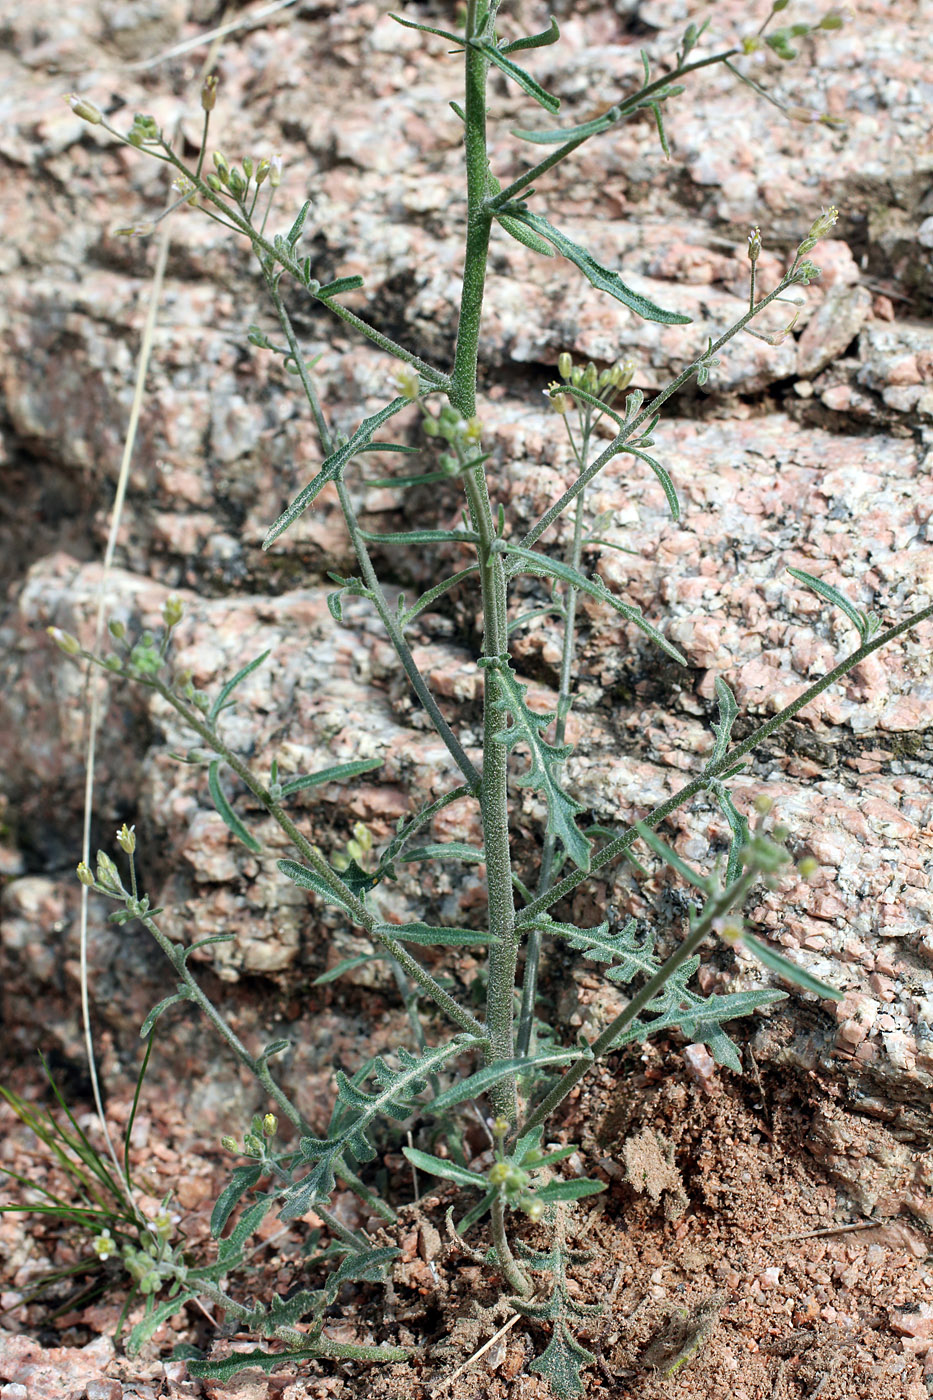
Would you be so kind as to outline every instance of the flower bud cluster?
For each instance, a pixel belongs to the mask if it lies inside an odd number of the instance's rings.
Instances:
[[[457,474],[465,463],[473,456],[482,436],[483,426],[481,420],[475,415],[468,418],[463,418],[451,404],[445,402],[436,418],[426,408],[421,430],[429,437],[439,437],[449,444],[453,451],[442,454],[439,460],[440,469],[452,476]]]

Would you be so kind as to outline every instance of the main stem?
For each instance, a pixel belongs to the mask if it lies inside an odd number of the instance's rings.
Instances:
[[[500,689],[496,668],[485,669],[484,704],[484,755],[480,800],[487,873],[489,931],[498,939],[490,955],[486,1027],[488,1038],[487,1061],[513,1058],[513,999],[518,945],[511,876],[507,792],[507,749],[495,736],[503,728],[504,716],[498,708]],[[465,259],[451,401],[466,418],[475,414],[478,349],[491,222],[488,206],[488,162],[486,138],[486,88],[488,60],[469,40],[489,37],[493,34],[496,4],[492,6],[481,34],[477,32],[477,1],[469,0],[466,19],[465,72],[465,146],[468,209]],[[506,580],[502,557],[492,551],[496,533],[485,475],[481,465],[465,475],[464,482],[473,528],[481,538],[478,547],[484,627],[484,656],[499,659],[507,653]],[[517,1115],[516,1081],[513,1077],[500,1082],[491,1093],[495,1111],[513,1123]]]

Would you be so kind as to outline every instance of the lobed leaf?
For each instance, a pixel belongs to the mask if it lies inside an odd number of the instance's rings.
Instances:
[[[325,459],[318,474],[294,499],[270,527],[263,542],[263,549],[267,550],[270,546],[313,502],[324,486],[337,480],[344,467],[361,448],[370,444],[374,434],[386,421],[412,403],[407,397],[400,396],[375,414],[365,419],[346,443]]]

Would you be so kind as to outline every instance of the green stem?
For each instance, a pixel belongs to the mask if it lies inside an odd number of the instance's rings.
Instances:
[[[490,1215],[492,1239],[496,1254],[496,1262],[508,1284],[521,1297],[529,1297],[534,1290],[532,1282],[513,1255],[508,1240],[505,1222],[505,1208],[503,1200],[498,1196],[492,1203]]]
[[[559,748],[564,742],[571,690],[571,674],[575,648],[575,618],[578,592],[571,583],[564,588],[564,607],[565,625],[563,639],[554,745]],[[527,938],[524,975],[516,1054],[523,1057],[529,1054],[534,1017],[542,935],[540,928],[534,927]],[[566,553],[565,563],[579,572],[582,556],[584,512],[584,492],[577,497],[573,534]],[[546,832],[538,883],[538,895],[544,894],[549,887],[558,843],[553,833]],[[587,407],[581,447],[579,452],[574,443],[574,452],[580,467],[584,466],[589,445],[590,412]]]
[[[338,479],[336,486],[338,497],[351,540],[359,562],[364,581],[370,593],[372,601],[416,695],[470,786],[478,788],[480,776],[441,712],[415,662],[398,620],[391,610],[375,571],[364,539],[359,528],[349,494],[342,479]],[[291,321],[278,289],[277,279],[264,268],[264,275],[271,299],[297,369],[297,373],[317,427],[323,450],[327,456],[333,451],[333,441]]]
[[[292,842],[309,866],[338,895],[355,920],[370,936],[385,947],[405,971],[450,1018],[459,1028],[485,1040],[487,1031],[472,1015],[459,1005],[407,951],[402,944],[385,932],[359,899],[298,829],[287,813],[233,750],[229,748],[202,716],[184,703],[159,677],[148,682],[179,714],[201,739],[231,767]]]
[[[169,148],[165,147],[165,156],[153,151],[146,152],[173,166],[191,180],[201,197],[225,216],[231,226],[248,238],[257,253],[261,250],[272,263],[280,265],[302,285],[301,270],[296,260],[287,256],[271,242],[243,215],[239,213],[207,185],[203,178],[190,170]],[[321,297],[307,288],[311,296],[381,349],[416,368],[435,388],[448,391],[451,384],[449,376],[427,363],[347,309],[326,297]],[[106,126],[107,130],[124,144],[130,144],[112,127]]]
[[[617,455],[624,450],[625,443],[637,436],[638,429],[651,419],[668,400],[695,375],[701,364],[738,334],[749,322],[793,284],[793,271],[786,275],[775,289],[749,310],[700,356],[689,365],[632,420],[626,423],[609,445],[545,513],[520,542],[522,547],[530,548],[599,472]],[[523,564],[515,558],[506,568],[509,578],[521,571]]]
[[[497,211],[543,174],[558,164],[591,137],[583,136],[567,142],[520,176],[488,202],[488,206],[491,212]],[[692,72],[727,60],[741,51],[732,49],[680,67],[670,73],[644,86],[629,98],[615,105],[621,117],[634,111],[643,101],[654,93]]]
[[[933,604],[881,634],[852,653],[826,675],[809,687],[796,699],[731,750],[717,764],[712,764],[698,777],[686,785],[641,820],[644,825],[654,827],[699,792],[706,788],[710,780],[726,772],[824,691],[878,649],[902,635],[926,619],[933,617]],[[625,832],[607,845],[593,860],[589,872],[575,871],[519,912],[518,929],[529,926],[535,917],[565,897],[599,870],[626,852],[638,838],[637,828],[629,827]]]
[[[571,1065],[551,1091],[522,1125],[520,1136],[544,1123],[579,1082],[606,1052],[610,1051],[618,1037],[635,1019],[645,1007],[663,988],[677,970],[695,954],[714,927],[716,920],[724,916],[738,903],[742,902],[755,884],[759,872],[750,869],[708,904],[696,926],[663,965],[596,1039],[588,1046],[585,1054]]]
[[[518,944],[516,933],[509,838],[506,747],[494,737],[503,726],[503,716],[496,706],[501,697],[497,671],[492,667],[485,669],[483,768],[480,801],[487,875],[489,931],[499,940],[490,951],[487,1005],[488,1062],[513,1058],[513,1004]],[[467,177],[467,237],[451,401],[466,418],[475,414],[478,346],[486,272],[491,216],[487,208],[488,164],[486,129],[486,85],[489,60],[469,42],[465,48],[465,154]],[[485,474],[481,464],[463,475],[473,528],[480,537],[478,548],[484,631],[484,655],[498,658],[508,653],[507,588],[502,556],[492,552],[496,534]],[[517,1083],[514,1077],[500,1081],[490,1092],[496,1113],[514,1122],[517,1115]],[[497,4],[492,3],[481,34],[477,29],[478,0],[467,0],[466,38],[492,38]]]

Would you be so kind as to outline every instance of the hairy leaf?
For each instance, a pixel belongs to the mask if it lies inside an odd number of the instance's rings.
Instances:
[[[291,795],[296,792],[331,782],[342,782],[348,779],[381,768],[383,759],[369,759],[353,761],[325,768],[314,773],[290,780],[283,784],[281,791],[283,797]]]
[[[548,242],[512,216],[496,213],[495,218],[505,232],[517,241],[542,256],[553,257],[554,251]]]
[[[504,716],[511,718],[511,724],[497,731],[493,737],[510,751],[521,743],[529,748],[531,761],[529,772],[517,779],[520,786],[531,787],[543,793],[548,809],[547,830],[560,840],[569,857],[579,869],[588,870],[590,858],[590,843],[576,824],[575,816],[585,808],[561,787],[558,777],[559,766],[572,751],[571,745],[554,746],[545,740],[542,732],[553,719],[553,715],[537,715],[526,706],[525,697],[528,687],[519,683],[507,662],[499,662],[489,669],[488,685],[494,677],[500,693],[492,705]]]
[[[227,826],[249,850],[256,854],[262,854],[262,845],[248,830],[241,820],[235,815],[220,785],[219,770],[221,760],[215,759],[209,765],[208,781],[210,793],[216,809]]]
[[[554,1323],[552,1339],[543,1353],[527,1368],[544,1376],[557,1400],[568,1400],[583,1393],[582,1368],[595,1362],[596,1357],[575,1340],[567,1324],[561,1318]]]
[[[164,998],[148,1013],[140,1029],[139,1035],[143,1040],[149,1035],[162,1013],[172,1005],[190,1000],[190,993],[185,988]]]
[[[360,289],[364,286],[364,279],[359,274],[340,278],[318,288],[315,294],[320,300]]]
[[[556,20],[551,16],[548,30],[514,40],[501,46],[500,53],[509,54],[519,51],[552,45],[560,39],[560,32]]]
[[[560,107],[560,99],[547,92],[528,72],[510,60],[504,52],[492,44],[480,41],[472,41],[474,47],[479,48],[487,58],[513,81],[526,93],[553,115],[557,113]]]
[[[383,533],[360,530],[362,537],[369,541],[387,544],[397,544],[401,545],[450,541],[465,543],[479,543],[479,536],[472,531],[458,530],[425,529],[405,532],[387,532]]]
[[[324,985],[334,981],[346,973],[371,962],[384,959],[387,954],[383,951],[379,951],[345,958],[341,960],[330,969],[313,980],[312,985]]]
[[[270,1373],[276,1366],[287,1365],[293,1366],[298,1361],[313,1359],[321,1355],[320,1347],[312,1346],[306,1349],[285,1351],[273,1353],[257,1349],[246,1352],[237,1352],[219,1360],[188,1359],[186,1363],[188,1373],[194,1378],[226,1382],[244,1370],[257,1369]]]
[[[208,712],[208,721],[212,724],[216,721],[222,710],[227,707],[229,697],[235,688],[250,674],[263,664],[270,654],[269,648],[240,669],[229,681],[225,683],[216,699]]]
[[[269,529],[263,542],[263,550],[267,549],[308,508],[325,485],[338,479],[344,467],[360,448],[370,444],[375,433],[385,422],[411,403],[407,397],[400,396],[375,414],[365,419],[347,442],[324,460],[317,475],[295,498]]]
[[[713,722],[712,728],[716,736],[714,748],[706,766],[707,772],[724,759],[728,751],[732,728],[739,711],[733,692],[722,677],[716,676],[714,684],[718,708],[719,722]]]
[[[514,1075],[536,1074],[547,1068],[577,1061],[584,1052],[578,1048],[547,1053],[530,1058],[521,1057],[494,1062],[455,1084],[431,1101],[430,1106],[432,1112],[439,1113],[459,1103],[478,1097],[504,1078]]]
[[[821,997],[839,1001],[843,1000],[843,993],[820,980],[803,968],[772,949],[766,944],[750,934],[746,933],[742,937],[742,942],[762,964],[794,984]]]
[[[858,609],[841,591],[804,571],[788,567],[787,572],[832,604],[842,610],[856,628],[864,645],[877,631],[880,625],[879,619]]]
[[[376,932],[384,934],[401,942],[424,946],[463,947],[493,945],[502,942],[499,938],[485,931],[456,928],[431,926],[418,922],[399,925],[386,924],[377,926]]]
[[[340,908],[355,920],[356,916],[352,908],[341,894],[332,888],[315,872],[291,860],[283,859],[276,862],[278,869],[301,888],[310,890],[316,893],[327,902],[335,905]]]
[[[262,1164],[253,1162],[234,1167],[230,1180],[218,1197],[212,1211],[210,1223],[211,1234],[215,1238],[219,1238],[233,1210],[247,1190],[256,1185],[264,1171]]]
[[[397,857],[400,863],[410,863],[432,859],[443,860],[458,860],[471,863],[485,863],[485,855],[483,851],[460,842],[448,842],[446,843],[434,843],[408,851],[402,856]]]
[[[612,107],[600,117],[573,127],[543,131],[512,129],[512,135],[519,139],[536,144],[562,145],[568,142],[584,140],[591,136],[600,134],[605,131],[619,119],[620,113],[618,107]]]
[[[508,203],[498,214],[504,213],[527,227],[552,244],[558,253],[574,263],[594,287],[607,293],[625,305],[643,319],[666,324],[689,324],[691,319],[679,313],[667,311],[627,286],[616,272],[606,268],[589,253],[563,234],[542,217],[529,211],[522,204]]]
[[[488,1187],[488,1182],[485,1176],[480,1173],[472,1171],[446,1159],[442,1159],[414,1148],[403,1147],[402,1151],[407,1160],[419,1170],[444,1180],[448,1180],[460,1185],[473,1186],[485,1191]]]
[[[496,542],[496,551],[506,553],[521,560],[524,566],[523,571],[554,578],[571,585],[613,609],[635,625],[668,655],[681,664],[687,665],[684,655],[646,620],[638,607],[628,604],[609,591],[601,579],[588,576],[561,561],[552,559],[536,551],[501,540]]]

